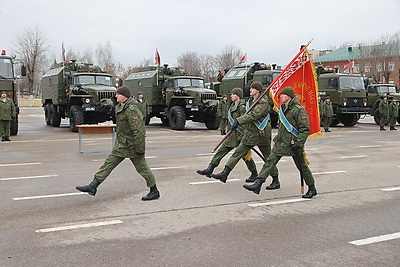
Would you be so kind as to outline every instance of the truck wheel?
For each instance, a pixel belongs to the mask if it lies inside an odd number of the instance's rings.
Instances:
[[[210,117],[205,120],[205,124],[208,130],[216,130],[218,129],[220,124],[220,120],[218,116],[214,116]]]
[[[17,135],[18,131],[18,115],[16,115],[16,117],[12,119],[10,127],[10,135]]]
[[[61,123],[61,117],[58,113],[56,108],[57,107],[51,104],[50,109],[50,114],[49,121],[51,126],[54,127],[59,127]]]
[[[47,103],[47,105],[46,103],[44,107],[45,119],[46,125],[50,125],[51,109],[51,104]]]
[[[342,114],[341,118],[341,122],[342,122],[344,126],[349,127],[350,127],[354,126],[357,122],[359,118],[357,115],[358,114]]]
[[[180,106],[176,106],[172,107],[169,113],[169,124],[172,130],[180,130],[184,129],[186,121],[185,110]]]
[[[76,126],[84,123],[84,115],[83,111],[81,107],[75,105],[70,108],[69,115],[70,127],[72,132],[78,132],[78,128]]]

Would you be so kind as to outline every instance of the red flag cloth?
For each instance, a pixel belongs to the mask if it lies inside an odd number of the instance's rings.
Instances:
[[[155,63],[156,65],[160,65],[161,61],[159,53],[157,49],[156,48],[155,59]]]
[[[239,64],[242,64],[246,62],[247,58],[247,53],[245,53],[241,58],[239,62]]]
[[[289,86],[293,87],[300,103],[306,110],[309,117],[310,127],[310,131],[309,135],[320,134],[320,119],[318,105],[318,85],[314,65],[311,60],[306,45],[300,51],[284,69],[279,75],[271,84],[269,88],[275,103],[275,109],[278,110],[279,96],[282,89]]]
[[[349,62],[345,67],[344,65],[344,70],[342,71],[344,71],[349,68],[352,67],[352,73],[354,73],[354,61]]]
[[[62,41],[62,58],[63,62],[66,62],[66,58],[65,53],[64,43]]]

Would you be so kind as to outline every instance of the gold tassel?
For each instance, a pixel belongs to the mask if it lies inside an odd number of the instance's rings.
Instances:
[[[244,157],[243,157],[246,161],[250,161],[252,158],[252,152],[250,149]]]
[[[307,157],[305,150],[303,148],[303,155],[304,159],[308,166],[310,163]]]

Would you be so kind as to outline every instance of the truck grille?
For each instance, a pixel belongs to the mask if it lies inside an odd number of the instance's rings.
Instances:
[[[108,99],[112,98],[115,94],[115,92],[98,92],[97,94],[98,100],[104,99]]]
[[[201,100],[216,100],[217,98],[216,94],[210,93],[204,93],[202,94],[201,95]]]
[[[363,99],[361,98],[347,98],[347,106],[352,107],[361,107],[365,106],[363,104]]]

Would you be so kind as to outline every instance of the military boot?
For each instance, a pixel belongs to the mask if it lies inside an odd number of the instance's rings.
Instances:
[[[266,187],[266,190],[272,190],[279,189],[280,187],[280,183],[278,177],[279,176],[272,177],[273,180],[272,180],[271,184]]]
[[[314,185],[310,185],[308,188],[308,190],[306,194],[301,196],[303,197],[301,198],[311,198],[316,195],[317,195],[317,191]]]
[[[201,175],[204,175],[208,177],[212,177],[209,175],[211,175],[215,167],[215,166],[210,163],[206,169],[201,170],[197,170],[197,173]]]
[[[390,130],[397,130],[394,126],[390,126]]]
[[[247,184],[243,185],[244,188],[248,190],[254,192],[252,193],[258,194],[260,193],[261,187],[264,182],[264,181],[258,178],[259,179],[256,179],[254,183],[250,185]]]
[[[257,178],[258,174],[257,170],[253,170],[255,171],[252,171],[250,177],[249,177],[244,181],[247,182],[254,182]]]
[[[386,131],[386,130],[382,125],[380,128],[380,131]]]
[[[97,192],[97,188],[100,184],[101,183],[97,181],[99,180],[94,179],[93,180],[89,185],[83,186],[76,186],[76,188],[78,191],[85,192],[93,196],[95,196],[96,192]]]
[[[5,141],[5,136],[2,136],[1,142],[2,140],[2,142]]]
[[[230,172],[231,172],[231,169],[229,167],[225,166],[224,170],[221,173],[217,174],[211,174],[211,177],[215,179],[217,179],[224,183],[226,183],[226,181]]]
[[[142,200],[145,201],[157,199],[160,197],[160,194],[155,184],[154,186],[150,187],[150,191],[146,196],[142,197]]]
[[[9,136],[5,136],[5,141],[11,141],[9,138]]]

